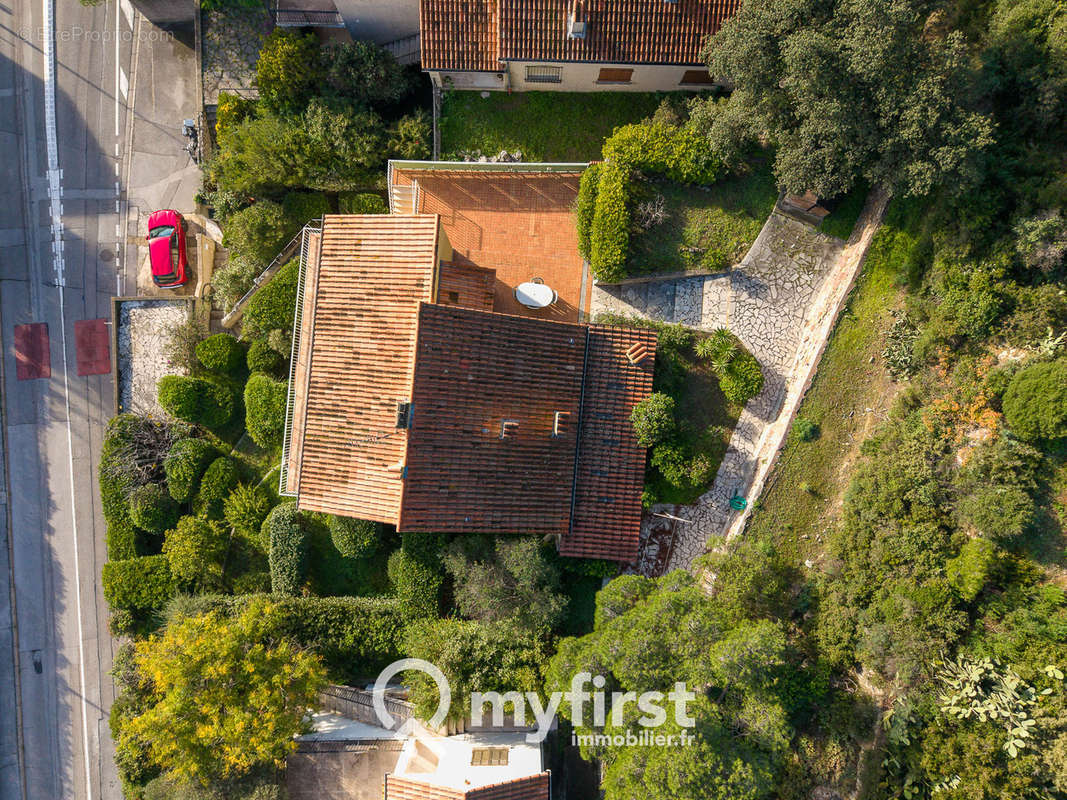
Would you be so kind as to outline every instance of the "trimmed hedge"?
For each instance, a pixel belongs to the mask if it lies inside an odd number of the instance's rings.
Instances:
[[[180,503],[188,501],[195,493],[202,477],[208,466],[217,455],[217,451],[206,440],[189,438],[177,440],[164,460],[164,467],[169,492],[172,498]]]
[[[281,445],[284,432],[288,386],[286,382],[277,380],[263,373],[255,373],[249,379],[245,387],[244,398],[246,413],[245,423],[248,434],[258,446],[269,450]]]
[[[282,206],[286,215],[292,222],[294,226],[304,226],[309,222],[317,219],[330,212],[330,202],[323,192],[291,192],[286,194],[282,202]]]
[[[129,500],[131,519],[136,526],[151,533],[161,534],[173,527],[179,518],[179,506],[163,486],[156,484],[148,484],[137,488],[130,493]]]
[[[285,503],[274,508],[263,522],[261,532],[267,542],[271,577],[272,592],[276,594],[298,595],[307,577],[308,565],[308,540],[301,515],[295,503]]]
[[[239,372],[244,364],[245,358],[244,350],[237,338],[227,333],[217,333],[206,338],[197,343],[195,347],[195,352],[197,359],[204,368],[211,371],[222,375],[231,376]]]
[[[589,167],[582,176],[576,208],[576,220],[580,252],[590,263],[591,271],[598,280],[610,283],[625,279],[630,240],[631,216],[630,210],[631,184],[635,170],[660,175],[681,183],[710,184],[722,174],[723,166],[699,133],[685,126],[671,126],[657,121],[621,126],[606,140],[603,150],[604,164]]]
[[[616,282],[626,277],[626,264],[629,248],[631,216],[629,207],[630,195],[630,171],[628,167],[615,162],[602,165],[597,187],[596,200],[590,239],[590,268],[596,278],[604,282]]]
[[[233,528],[250,537],[257,537],[263,523],[271,508],[271,500],[266,491],[263,487],[241,483],[237,485],[230,493],[224,502],[223,509],[224,518]]]
[[[439,601],[442,579],[438,571],[432,566],[412,555],[404,549],[397,549],[388,560],[387,572],[406,619],[437,617],[439,613]]]
[[[265,339],[272,330],[280,330],[287,335],[291,333],[295,313],[296,293],[299,276],[299,262],[294,260],[280,269],[273,278],[256,293],[248,303],[242,319],[242,336],[249,339]]]
[[[653,122],[620,126],[605,142],[603,153],[604,160],[621,164],[637,170],[662,175],[677,182],[689,184],[710,184],[719,178],[723,170],[723,165],[714,155],[706,140],[694,131],[684,126],[673,126]]]
[[[108,562],[103,566],[102,581],[104,596],[111,608],[133,611],[144,611],[161,608],[175,592],[175,583],[165,555],[153,555]]]
[[[247,368],[250,373],[260,372],[266,374],[277,375],[285,365],[285,357],[263,340],[254,340],[249,347],[246,359]]]
[[[222,518],[224,500],[239,482],[239,475],[236,463],[228,457],[220,457],[211,463],[201,479],[200,489],[193,502],[193,509],[196,514],[211,519],[218,520]]]
[[[167,413],[176,418],[211,429],[218,429],[230,421],[234,412],[234,399],[231,391],[218,383],[201,378],[176,375],[168,375],[161,378],[158,383],[158,395],[159,403]]]
[[[388,214],[388,208],[384,199],[379,195],[371,193],[341,192],[338,197],[339,214]]]
[[[404,622],[399,602],[393,598],[335,597],[286,597],[270,596],[276,633],[289,639],[321,656],[333,680],[343,683],[355,683],[374,676],[385,666],[400,657],[400,640]],[[248,594],[237,596],[207,595],[180,598],[182,614],[193,615],[217,611],[228,616],[236,616],[250,603],[264,595]],[[167,618],[173,621],[169,608]]]
[[[267,200],[259,200],[252,205],[233,213],[227,218],[223,233],[223,243],[232,253],[251,260],[262,267],[267,266],[300,227],[289,218],[280,204]]]
[[[378,523],[342,516],[330,515],[328,519],[328,525],[333,543],[338,552],[349,558],[367,558],[374,554],[378,546],[382,527]]]
[[[600,163],[594,163],[589,165],[583,173],[579,185],[579,190],[575,210],[579,252],[587,260],[591,260],[591,235],[601,168]]]

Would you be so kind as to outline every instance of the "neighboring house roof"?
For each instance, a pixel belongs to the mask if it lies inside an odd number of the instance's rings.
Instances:
[[[583,38],[568,37],[568,19],[574,4],[573,0],[421,0],[422,68],[429,70],[502,70],[502,61],[525,61],[590,62],[624,64],[704,65],[700,56],[705,38],[717,32],[725,21],[737,11],[742,0],[586,0],[577,4],[577,20],[587,23]]]
[[[441,67],[428,65],[428,58],[434,63],[446,61],[450,70],[498,71],[501,67],[499,60],[499,0],[420,0],[420,15],[421,60],[424,69],[436,69]]]
[[[309,338],[309,359],[303,398],[298,398],[294,424],[302,430],[301,447],[289,457],[297,460],[297,488],[301,508],[396,523],[403,484],[394,466],[403,461],[407,446],[407,431],[396,428],[397,402],[410,396],[418,302],[431,300],[437,257],[438,217],[434,215],[325,216],[322,231],[320,256],[307,265],[306,283],[315,286],[313,300],[306,307],[302,340]]]
[[[496,276],[495,270],[471,265],[458,264],[453,262],[442,262],[440,266],[438,296],[438,302],[444,305],[454,305],[488,311],[492,311],[494,307]]]
[[[540,774],[464,791],[457,789],[390,775],[385,777],[385,793],[389,800],[549,800],[550,777],[548,771]]]

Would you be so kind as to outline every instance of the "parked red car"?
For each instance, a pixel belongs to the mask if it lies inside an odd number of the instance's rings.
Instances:
[[[185,224],[181,215],[172,209],[154,211],[149,217],[147,238],[148,242],[152,278],[155,284],[162,288],[174,288],[183,285],[187,279],[187,262],[184,230]]]

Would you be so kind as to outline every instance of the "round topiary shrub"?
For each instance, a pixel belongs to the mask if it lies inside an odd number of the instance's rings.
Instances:
[[[285,359],[283,355],[269,345],[265,340],[254,340],[248,349],[246,361],[249,372],[253,374],[257,372],[272,375],[280,373],[285,363]]]
[[[297,595],[306,578],[308,542],[301,515],[295,503],[284,503],[271,511],[264,520],[261,531],[267,542],[271,577],[272,592],[277,594]]]
[[[266,450],[281,446],[284,430],[288,384],[260,372],[251,376],[246,385],[244,396],[246,412],[246,430],[255,443]]]
[[[179,419],[211,429],[220,428],[231,420],[234,410],[234,399],[230,390],[214,381],[186,376],[168,375],[161,378],[158,383],[158,395],[159,403],[168,414]]]
[[[180,503],[188,501],[195,493],[204,472],[217,454],[216,450],[207,442],[201,439],[179,439],[171,448],[164,460],[164,469],[167,479],[167,484],[170,495]]]
[[[218,333],[205,338],[196,344],[195,351],[197,359],[204,368],[218,374],[230,376],[238,372],[244,362],[244,350],[241,344],[233,335],[226,333]]]
[[[112,609],[145,610],[161,608],[175,592],[175,583],[165,555],[152,555],[105,563],[102,570],[102,585],[105,598]]]
[[[642,447],[651,447],[672,437],[676,430],[675,411],[675,400],[665,393],[655,392],[635,406],[630,417],[637,440]]]
[[[174,526],[179,516],[178,504],[163,487],[157,484],[148,484],[134,489],[129,496],[130,515],[134,524],[143,530],[153,533],[161,534]]]
[[[1009,426],[1013,433],[1025,440],[1051,439],[1067,436],[1067,359],[1060,359],[1056,361],[1036,364],[1022,369],[1013,377],[1003,398],[1003,410]]]
[[[230,493],[224,502],[223,509],[224,519],[234,528],[247,536],[257,536],[264,520],[271,509],[271,501],[266,491],[262,487],[248,484],[238,484]]]
[[[200,489],[193,502],[193,508],[196,514],[211,519],[217,520],[222,518],[223,510],[223,504],[226,498],[239,481],[237,466],[233,460],[227,457],[221,457],[213,461],[205,472],[200,483]]]
[[[365,558],[371,556],[376,550],[379,542],[380,532],[380,527],[377,523],[348,517],[332,515],[328,519],[328,525],[335,548],[344,556],[351,558]]]
[[[249,301],[242,319],[242,336],[248,339],[264,339],[272,330],[283,330],[287,338],[292,329],[295,310],[297,284],[299,280],[299,262],[294,260],[281,268]]]

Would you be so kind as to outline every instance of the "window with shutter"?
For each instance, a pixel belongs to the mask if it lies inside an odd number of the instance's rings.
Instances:
[[[600,68],[597,83],[630,83],[634,69],[610,68]]]
[[[707,70],[685,70],[679,85],[710,85],[714,84],[714,79]]]

